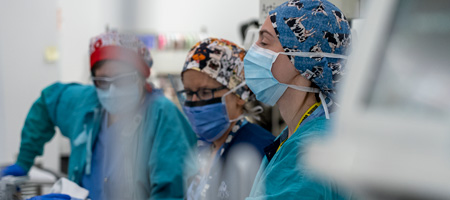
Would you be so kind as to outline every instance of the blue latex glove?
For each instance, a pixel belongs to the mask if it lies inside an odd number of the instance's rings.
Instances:
[[[3,169],[0,173],[0,177],[11,175],[14,176],[23,176],[27,175],[27,172],[23,168],[16,164],[13,164]]]
[[[63,194],[59,194],[51,193],[53,194],[48,194],[46,195],[33,197],[29,199],[26,200],[71,200],[71,197],[68,195]]]

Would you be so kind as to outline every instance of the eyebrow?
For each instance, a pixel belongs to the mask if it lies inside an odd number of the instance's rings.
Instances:
[[[263,29],[261,31],[260,29],[259,35],[261,36],[265,33],[269,34],[271,37],[275,37],[267,30]]]

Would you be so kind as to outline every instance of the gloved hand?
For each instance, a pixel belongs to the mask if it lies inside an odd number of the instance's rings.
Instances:
[[[27,172],[23,168],[16,164],[13,164],[1,170],[0,175],[0,177],[11,175],[14,176],[23,176],[27,175]]]
[[[50,194],[39,196],[33,197],[29,199],[26,200],[71,200],[71,197],[68,195],[63,194],[59,194],[53,193],[54,194]]]

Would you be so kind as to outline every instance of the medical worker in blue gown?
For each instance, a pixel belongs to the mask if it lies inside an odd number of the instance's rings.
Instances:
[[[89,47],[91,72],[94,85],[88,85],[56,83],[43,90],[40,96],[30,109],[23,128],[19,155],[15,164],[3,170],[2,175],[12,175],[17,176],[26,175],[34,163],[35,157],[43,154],[44,145],[55,135],[55,127],[58,127],[62,134],[70,139],[71,153],[69,162],[68,177],[72,181],[89,190],[89,197],[94,200],[110,199],[183,199],[187,186],[187,179],[196,172],[195,155],[192,151],[196,143],[196,136],[186,119],[173,103],[163,96],[161,91],[154,88],[144,80],[149,77],[152,60],[150,53],[143,43],[135,36],[113,32],[107,32],[92,39]]]
[[[339,93],[337,86],[345,72],[346,54],[351,42],[350,27],[346,18],[336,6],[326,0],[290,0],[271,11],[261,28],[258,41],[250,48],[244,60],[245,75],[247,84],[255,94],[258,100],[270,105],[278,105],[281,115],[287,126],[270,146],[265,150],[266,155],[256,178],[250,195],[246,200],[295,199],[342,199],[347,197],[333,184],[313,176],[309,173],[302,160],[306,147],[310,141],[328,134],[338,104],[335,97]]]
[[[200,171],[190,184],[187,195],[187,200],[227,200],[244,199],[250,192],[252,184],[260,165],[264,152],[264,148],[270,144],[275,138],[272,134],[261,127],[248,121],[246,117],[256,114],[256,108],[249,107],[247,103],[256,99],[245,83],[243,61],[246,51],[237,45],[225,39],[211,38],[206,38],[195,45],[189,52],[181,74],[184,90],[179,92],[180,98],[184,99],[183,109],[199,139],[199,151]]]

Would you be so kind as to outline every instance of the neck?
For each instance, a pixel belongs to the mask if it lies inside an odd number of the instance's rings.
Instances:
[[[108,113],[108,127],[112,125],[113,124],[118,121],[119,117],[119,115],[112,114]]]
[[[234,123],[231,123],[229,128],[226,131],[223,136],[222,136],[218,139],[214,141],[213,142],[214,148],[214,152],[217,152],[220,148],[226,141],[226,139],[227,139],[230,132],[231,132],[232,128],[236,123],[237,122],[232,122]]]
[[[316,103],[315,94],[313,93],[309,93],[300,91],[296,91],[290,92],[290,95],[287,90],[285,94],[282,98],[281,97],[278,103],[281,116],[287,125],[289,133],[288,138],[293,135],[298,124],[302,117],[307,111],[308,109]],[[297,101],[292,101],[293,98]],[[297,103],[294,106],[293,103]]]

